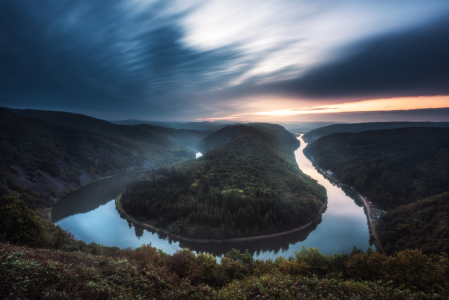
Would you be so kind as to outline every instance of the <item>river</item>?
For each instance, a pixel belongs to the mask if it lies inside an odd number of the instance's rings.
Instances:
[[[188,247],[192,250],[199,252],[207,252],[219,257],[234,247],[243,251],[247,249],[257,258],[262,259],[275,258],[279,256],[289,257],[294,255],[295,251],[300,251],[302,246],[318,248],[321,253],[328,254],[350,252],[354,246],[366,251],[369,246],[369,231],[366,217],[361,204],[348,197],[343,190],[330,182],[314,168],[311,162],[303,155],[303,150],[307,144],[301,139],[301,146],[295,152],[296,160],[301,170],[326,188],[328,197],[328,204],[319,224],[301,231],[278,237],[258,241],[222,244],[202,244],[173,241],[130,225],[127,220],[121,218],[115,207],[115,197],[121,193],[128,182],[140,175],[140,173],[122,174],[94,183],[71,194],[64,199],[53,208],[52,215],[53,221],[64,229],[68,229],[79,239],[88,243],[93,242],[107,246],[116,246],[120,248],[133,248],[150,243],[154,247],[161,249],[165,252],[171,254],[182,247]]]

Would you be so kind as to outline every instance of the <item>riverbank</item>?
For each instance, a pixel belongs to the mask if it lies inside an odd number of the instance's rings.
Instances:
[[[370,236],[374,237],[374,238],[376,242],[376,247],[380,249],[385,255],[387,255],[378,239],[373,222],[370,215],[370,205],[362,195],[358,192],[352,188],[351,189],[355,191],[360,200],[362,200],[362,201],[369,226]],[[327,173],[320,167],[318,165],[315,161],[313,157],[311,155],[308,157],[312,163],[319,173],[320,173],[332,183],[336,183],[338,187],[344,186],[348,186],[339,181],[335,177],[327,175]]]
[[[160,233],[172,238],[172,239],[181,241],[197,243],[205,243],[209,244],[216,243],[229,243],[244,242],[260,240],[272,238],[281,236],[300,231],[312,226],[315,220],[320,217],[327,204],[328,203],[324,203],[313,220],[306,224],[300,227],[287,231],[267,235],[263,235],[247,237],[238,238],[222,239],[208,239],[188,238],[181,236],[177,236],[173,237],[171,234],[166,231],[151,225],[142,222],[137,220],[130,215],[122,208],[120,200],[122,195],[119,195],[115,200],[116,207],[119,212],[125,216],[125,218],[136,226],[141,227],[150,231]]]
[[[69,196],[74,193],[93,184],[122,175],[137,173],[143,173],[152,169],[139,169],[137,170],[131,170],[113,174],[103,177],[98,178],[89,182],[83,184],[79,186],[66,191],[63,194],[63,196],[58,196],[55,200],[55,205]],[[41,215],[46,219],[52,221],[52,214],[53,208],[54,206],[50,207],[47,207],[41,211]]]
[[[369,203],[368,202],[365,197],[364,197],[359,193],[357,191],[357,195],[359,196],[362,201],[364,205],[366,210],[366,214],[370,225],[370,235],[372,232],[372,234],[375,239],[377,245],[382,251],[385,255],[387,255],[378,239],[373,222],[372,218],[371,217],[370,208],[371,204]]]

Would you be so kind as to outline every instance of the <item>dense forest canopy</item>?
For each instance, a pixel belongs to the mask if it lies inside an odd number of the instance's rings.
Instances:
[[[17,192],[28,206],[34,209],[51,206],[58,195],[70,189],[100,177],[128,170],[167,165],[184,160],[194,158],[194,152],[186,147],[190,144],[194,144],[209,133],[190,130],[178,130],[148,125],[132,126],[118,125],[82,115],[60,112],[25,110],[19,111],[31,116],[25,116],[10,112],[8,109],[0,109],[0,195]]]
[[[337,179],[353,187],[364,195],[372,202],[387,210],[386,214],[379,219],[377,229],[383,246],[389,254],[402,249],[420,249],[427,253],[449,252],[449,232],[447,228],[449,221],[448,193],[449,189],[449,128],[427,127],[416,127],[362,132],[358,133],[345,133],[333,134],[323,137],[306,147],[305,153],[313,158],[320,167],[333,171]]]
[[[308,155],[312,155],[318,165],[327,170],[331,170],[341,182],[348,184],[367,196],[369,200],[387,209],[410,203],[449,190],[449,128],[428,127],[430,128],[403,128],[387,130],[370,131],[359,133],[343,133],[326,136],[307,146],[304,152]]]
[[[420,249],[425,253],[449,253],[449,191],[441,194],[423,199],[411,204],[391,210],[379,220],[379,224],[377,230],[380,236],[383,247],[387,253],[393,253],[405,249]]]
[[[303,138],[306,142],[311,143],[317,140],[321,137],[329,135],[333,133],[355,132],[359,132],[375,130],[390,129],[408,127],[449,127],[449,122],[370,122],[368,123],[340,124],[335,124],[311,130],[304,134]]]
[[[317,182],[301,172],[296,163],[292,147],[297,139],[286,131],[282,135],[274,136],[253,126],[240,125],[226,127],[210,135],[200,142],[200,148],[210,150],[197,160],[185,162],[170,169],[155,169],[144,178],[129,184],[122,196],[122,205],[126,212],[143,221],[150,222],[168,230],[171,234],[199,238],[226,238],[273,233],[298,227],[313,221],[326,199],[325,190]],[[281,130],[281,126],[265,124],[266,131],[276,132]]]

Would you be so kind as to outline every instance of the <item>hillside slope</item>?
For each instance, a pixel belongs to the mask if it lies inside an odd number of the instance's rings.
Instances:
[[[329,135],[335,133],[354,132],[359,132],[375,130],[390,129],[408,127],[449,127],[449,122],[371,122],[367,123],[343,124],[336,124],[315,129],[312,130],[304,134],[303,138],[307,143],[311,143],[317,140],[321,137]]]
[[[60,123],[16,114],[2,108],[0,116],[0,194],[7,194],[14,191],[20,193],[22,199],[32,208],[40,208],[47,207],[53,204],[53,199],[68,190],[101,177],[132,169],[147,169],[151,167],[170,164],[195,157],[193,152],[182,145],[178,140],[184,140],[185,145],[193,135],[191,143],[195,143],[198,138],[207,134],[173,130],[172,134],[166,134],[165,130],[158,130],[159,127],[150,128],[137,126],[123,126],[111,124],[107,122],[77,114],[75,118],[70,118],[73,114],[59,113],[53,115],[61,117]],[[91,126],[94,130],[83,129]]]
[[[425,253],[434,253],[438,254],[442,252],[449,253],[449,191],[441,194],[423,199],[416,202],[390,211],[380,219],[377,228],[383,247],[387,253],[391,253],[405,249],[420,249]]]
[[[172,234],[200,238],[225,238],[273,233],[283,231],[301,226],[313,220],[326,199],[325,189],[299,170],[292,149],[279,142],[278,138],[252,126],[239,125],[226,127],[205,138],[200,144],[200,148],[209,150],[201,159],[180,164],[176,169],[154,171],[144,180],[135,181],[129,185],[122,197],[122,203],[125,210],[140,220],[149,222],[167,230]]]
[[[333,134],[320,139],[306,147],[305,153],[312,156],[320,167],[331,170],[340,181],[354,187],[371,201],[386,209],[393,208],[404,204],[408,204],[426,197],[449,191],[449,128],[404,128],[356,133],[347,133]]]
[[[144,142],[148,140],[156,142],[163,142],[171,139],[175,142],[179,143],[196,152],[196,144],[203,138],[213,132],[209,130],[177,129],[148,124],[128,125],[113,124],[113,123],[84,115],[80,114],[65,112],[27,109],[9,109],[10,111],[23,116],[32,117],[65,125],[76,128],[92,131],[124,136],[136,140]]]
[[[374,131],[368,131],[360,133],[343,133],[326,136],[307,146],[305,150],[306,155],[311,155],[320,167],[333,171],[337,179],[353,187],[372,202],[387,210],[387,213],[380,218],[376,227],[385,251],[390,254],[402,249],[419,249],[427,253],[449,252],[449,233],[447,229],[449,222],[449,208],[447,204],[449,199],[449,128],[422,128],[416,127]]]

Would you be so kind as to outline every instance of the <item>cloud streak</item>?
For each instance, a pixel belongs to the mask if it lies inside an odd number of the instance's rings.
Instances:
[[[192,0],[101,0],[95,1],[7,0],[2,2],[0,12],[0,105],[75,111],[109,119],[129,118],[187,120],[205,116],[220,117],[262,110],[264,105],[275,106],[282,97],[299,104],[290,107],[312,106],[325,106],[343,98],[364,99],[375,97],[448,94],[448,83],[449,23],[449,3],[445,1],[365,1],[361,3],[325,0],[277,1],[272,0],[256,1],[213,0],[208,2]]]

